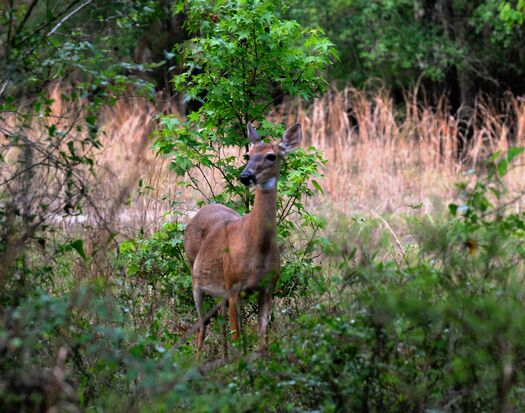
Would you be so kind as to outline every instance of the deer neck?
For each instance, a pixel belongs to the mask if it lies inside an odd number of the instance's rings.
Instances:
[[[263,184],[258,184],[256,188],[254,206],[249,216],[250,236],[253,237],[251,241],[260,248],[266,249],[272,246],[276,241],[276,217],[277,185],[278,177],[274,177],[269,181]]]

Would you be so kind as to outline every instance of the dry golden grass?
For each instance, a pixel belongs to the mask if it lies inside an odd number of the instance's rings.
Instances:
[[[273,110],[268,119],[289,125],[297,121],[302,123],[304,130],[304,145],[312,145],[323,151],[327,160],[323,185],[326,192],[312,204],[323,204],[346,213],[362,209],[380,213],[411,211],[411,206],[419,205],[418,213],[432,210],[436,200],[446,203],[453,199],[456,181],[467,179],[463,175],[467,170],[478,167],[489,154],[497,150],[505,150],[510,146],[525,146],[525,99],[508,95],[505,101],[497,107],[488,99],[479,98],[471,111],[462,110],[462,114],[451,115],[445,98],[435,107],[423,105],[408,94],[403,105],[396,107],[386,92],[372,94],[349,88],[342,90],[333,90],[310,104],[298,101],[288,101]],[[172,209],[175,201],[178,208],[189,210],[195,207],[195,201],[201,198],[200,194],[176,185],[178,178],[168,171],[168,160],[155,157],[151,147],[156,113],[176,113],[175,105],[167,103],[155,103],[139,98],[128,98],[105,110],[101,117],[100,130],[103,149],[95,155],[97,166],[97,175],[92,191],[101,209],[106,211],[116,229],[135,231],[140,227],[147,233],[166,219],[165,214]],[[525,185],[524,156],[516,162],[522,165],[511,171],[506,179],[511,193],[522,191]],[[70,109],[61,101],[59,88],[51,90],[54,117],[65,117]],[[220,176],[208,176],[213,188],[221,187]],[[462,153],[458,150],[460,141],[464,147]],[[123,197],[132,201],[123,205]],[[112,205],[120,205],[116,214]],[[517,208],[523,209],[519,202]]]
[[[473,178],[464,176],[466,171],[480,167],[483,160],[496,150],[506,151],[509,146],[525,146],[525,99],[509,95],[499,109],[488,99],[478,98],[472,111],[462,110],[463,114],[451,115],[445,98],[435,107],[422,105],[408,94],[403,105],[396,107],[386,92],[372,94],[349,88],[340,91],[333,90],[309,105],[299,101],[285,102],[268,116],[272,121],[290,124],[299,120],[304,128],[304,145],[312,145],[322,150],[327,160],[324,182],[325,194],[320,196],[321,203],[346,213],[362,209],[370,209],[380,213],[413,211],[412,206],[419,205],[418,213],[431,211],[436,204],[445,204],[455,197],[455,182]],[[157,225],[174,200],[187,209],[194,208],[195,202],[201,195],[176,185],[177,177],[167,171],[167,160],[154,157],[140,142],[148,142],[149,130],[145,125],[149,125],[158,108],[143,99],[129,102],[121,102],[106,114],[103,126],[105,150],[98,160],[114,187],[128,184],[131,171],[146,189],[143,196],[136,197],[125,216],[146,230]],[[524,156],[516,162],[522,165],[510,171],[506,179],[511,194],[522,191],[525,185]],[[221,187],[220,176],[208,176],[214,188]],[[163,112],[174,112],[174,107],[164,108]],[[142,147],[143,153],[137,156],[137,147]],[[464,151],[459,151],[461,141]],[[312,204],[320,205],[319,199]]]
[[[291,104],[275,116],[275,121],[299,121],[305,126],[306,142],[322,150],[328,160],[324,185],[329,202],[345,212],[362,206],[379,211],[406,210],[409,206],[422,204],[424,211],[432,208],[432,199],[441,199],[445,202],[453,198],[455,184],[467,170],[479,167],[484,159],[497,150],[505,151],[510,146],[523,146],[525,142],[525,99],[508,95],[502,109],[497,109],[490,100],[478,98],[472,111],[452,116],[446,101],[442,100],[434,107],[420,105],[415,99],[407,95],[404,105],[396,108],[391,98],[385,93],[368,94],[362,91],[348,88],[341,91],[332,91],[306,108],[300,102]],[[512,192],[523,190],[525,170],[522,166],[510,172],[506,182]],[[460,142],[465,149],[459,153]]]

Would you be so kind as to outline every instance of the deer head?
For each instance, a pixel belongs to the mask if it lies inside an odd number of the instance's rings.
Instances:
[[[243,184],[249,187],[256,185],[262,190],[270,190],[275,188],[278,178],[281,159],[288,153],[299,146],[302,136],[301,125],[298,122],[286,130],[280,142],[274,143],[264,143],[251,124],[248,124],[247,133],[252,146],[245,158],[248,162],[244,170],[240,175],[240,179]]]

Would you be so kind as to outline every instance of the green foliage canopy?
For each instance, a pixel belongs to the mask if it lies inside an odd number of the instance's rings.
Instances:
[[[519,93],[523,90],[523,70],[525,59],[522,46],[525,40],[525,28],[523,24],[525,10],[523,1],[483,0],[469,1],[445,0],[436,2],[404,0],[330,0],[324,1],[308,0],[294,3],[287,13],[301,22],[322,27],[341,53],[341,63],[335,67],[331,77],[340,82],[360,86],[374,80],[386,88],[405,88],[415,85],[419,79],[424,80],[427,87],[438,91],[449,90],[460,95],[463,103],[469,103],[478,90],[487,90],[493,93],[509,88]]]

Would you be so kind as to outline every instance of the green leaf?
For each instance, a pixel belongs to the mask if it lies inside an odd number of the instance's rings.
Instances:
[[[514,159],[515,158],[524,152],[525,148],[523,147],[513,147],[508,150],[507,157],[508,162],[511,163]]]
[[[70,243],[71,248],[73,249],[85,260],[87,259],[83,246],[83,241],[80,239],[78,239],[71,242]]]
[[[497,165],[497,171],[499,176],[501,177],[505,175],[508,169],[508,162],[506,158],[504,158],[500,160]]]
[[[315,180],[313,180],[311,181],[313,185],[316,189],[318,191],[322,194],[324,194],[324,192],[322,188],[319,183]]]
[[[488,158],[488,162],[494,162],[498,159],[501,154],[501,151],[499,150],[495,152]]]

